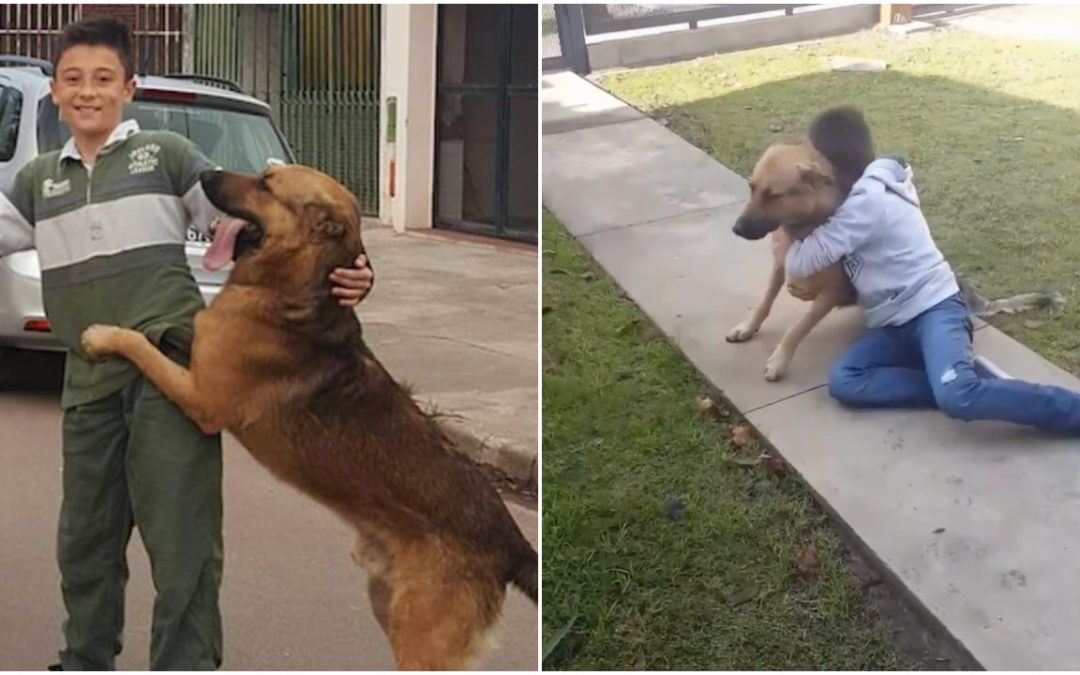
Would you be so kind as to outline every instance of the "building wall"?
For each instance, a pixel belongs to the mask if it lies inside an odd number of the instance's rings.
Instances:
[[[380,220],[390,223],[397,231],[432,227],[432,199],[434,168],[434,125],[437,27],[437,5],[385,5],[382,35],[382,97],[380,171]],[[390,143],[387,133],[392,111],[396,125],[396,138]],[[396,98],[396,111],[389,110],[388,102],[391,97]],[[391,196],[391,164],[393,173],[394,192]]]

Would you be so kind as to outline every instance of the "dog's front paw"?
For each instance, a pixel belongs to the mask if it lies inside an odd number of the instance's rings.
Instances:
[[[84,352],[91,357],[98,357],[118,352],[118,340],[124,329],[119,327],[95,324],[86,328],[81,335],[81,345]]]
[[[766,362],[765,377],[767,381],[774,382],[782,379],[792,357],[781,347],[777,347]]]
[[[748,341],[757,333],[758,329],[747,322],[745,322],[738,325],[729,331],[725,337],[726,341],[730,343],[735,343]]]

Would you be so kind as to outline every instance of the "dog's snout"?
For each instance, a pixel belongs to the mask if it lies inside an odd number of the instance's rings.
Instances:
[[[733,233],[740,237],[750,240],[757,240],[766,236],[771,229],[764,223],[760,222],[745,215],[741,215],[736,221],[733,227]]]
[[[201,172],[198,178],[204,187],[204,188],[212,184],[216,184],[221,178],[223,171],[219,169],[212,169]]]

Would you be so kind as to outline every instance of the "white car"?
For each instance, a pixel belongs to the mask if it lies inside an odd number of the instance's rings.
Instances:
[[[268,104],[242,93],[235,84],[216,78],[192,75],[138,77],[134,101],[125,109],[125,119],[136,119],[141,129],[170,129],[192,140],[209,158],[228,170],[258,173],[268,164],[294,162],[293,154],[280,131],[273,122]],[[52,70],[50,62],[18,56],[0,56],[0,189],[9,190],[19,169],[40,153],[59,149],[71,135],[50,98],[48,84]],[[64,348],[51,332],[43,307],[37,251],[27,251],[0,257],[0,361],[11,348],[60,351]],[[186,249],[188,261],[207,304],[212,300],[227,277],[231,266],[214,272],[206,271],[200,262],[209,242],[194,230],[190,230]]]

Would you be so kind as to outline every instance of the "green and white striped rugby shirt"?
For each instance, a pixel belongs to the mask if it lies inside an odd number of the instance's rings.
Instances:
[[[62,149],[36,157],[19,172],[13,188],[0,196],[0,256],[36,247],[41,263],[44,306],[54,332],[68,350],[62,405],[66,408],[93,401],[119,390],[138,375],[127,360],[115,356],[99,361],[88,360],[80,349],[80,335],[92,323],[126,326],[144,333],[156,344],[165,342],[185,352],[190,348],[194,315],[205,305],[184,254],[189,224],[207,235],[210,223],[221,213],[208,201],[199,181],[200,172],[217,167],[188,139],[170,131],[141,131],[135,121],[127,120],[114,129],[92,167],[84,164],[72,139]]]

